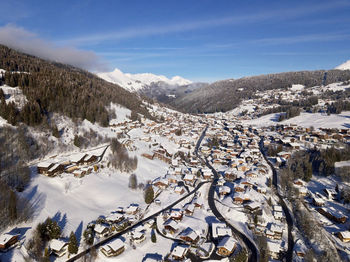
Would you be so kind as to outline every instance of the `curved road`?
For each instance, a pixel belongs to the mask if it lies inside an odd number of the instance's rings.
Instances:
[[[259,145],[260,150],[264,158],[273,171],[273,185],[275,189],[275,193],[278,197],[283,210],[286,216],[286,221],[288,225],[288,249],[286,255],[286,261],[292,261],[293,258],[294,242],[292,234],[293,224],[293,220],[288,208],[284,201],[283,197],[279,194],[278,187],[277,171],[276,170],[272,163],[267,159],[263,146],[264,137],[263,136],[259,137],[261,138]]]
[[[235,234],[239,236],[250,250],[251,255],[250,256],[248,260],[248,261],[253,262],[258,261],[259,259],[259,252],[255,245],[246,235],[242,233],[225,220],[225,219],[217,209],[214,200],[214,196],[215,190],[217,183],[219,177],[216,170],[211,166],[207,159],[206,158],[205,163],[207,167],[211,169],[214,175],[214,179],[209,190],[208,197],[208,203],[211,210],[218,220],[228,225]],[[207,126],[203,132],[196,146],[195,155],[202,161],[200,162],[204,162],[199,156],[198,154],[198,150],[200,143],[204,137],[208,126]]]

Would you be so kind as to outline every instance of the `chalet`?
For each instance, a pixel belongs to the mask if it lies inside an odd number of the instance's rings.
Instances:
[[[168,180],[160,178],[156,179],[153,183],[154,186],[159,188],[160,189],[166,189],[168,186]]]
[[[329,189],[325,188],[326,189],[323,189],[324,194],[326,195],[328,199],[335,199],[337,197],[338,193],[333,189]]]
[[[195,208],[203,208],[203,202],[202,198],[197,198],[193,199],[192,203],[194,204]]]
[[[131,239],[134,240],[132,241],[136,243],[140,243],[142,242],[146,239],[145,234],[139,231],[135,232],[133,232],[131,236]]]
[[[190,174],[186,174],[183,179],[184,180],[186,184],[193,184],[195,182],[196,178],[194,175]]]
[[[341,231],[337,233],[336,232],[336,236],[343,242],[350,242],[350,231]]]
[[[294,179],[294,184],[300,186],[304,186],[305,182],[304,181],[300,179],[296,179],[295,181]]]
[[[174,192],[181,195],[182,194],[186,191],[185,190],[183,186],[177,186],[174,188]]]
[[[39,163],[37,166],[37,172],[40,174],[47,174],[48,170],[56,164],[49,162],[41,162],[43,163]]]
[[[217,254],[221,256],[226,257],[232,254],[236,248],[237,246],[237,241],[235,238],[231,237],[224,237],[219,243],[217,247]]]
[[[251,170],[250,170],[246,172],[245,171],[245,176],[248,177],[253,178],[257,178],[258,176],[258,175],[255,171]]]
[[[193,243],[197,243],[197,242],[199,239],[199,237],[195,231],[189,227],[188,227],[180,233],[180,239],[181,239],[186,242]]]
[[[70,161],[71,159],[71,162],[77,165],[82,165],[84,164],[84,160],[87,155],[88,154],[80,153],[78,154],[74,154],[76,155],[71,156]]]
[[[277,156],[281,157],[285,159],[289,159],[291,157],[291,153],[289,152],[282,151],[282,152],[277,153]]]
[[[113,213],[106,217],[106,221],[110,224],[115,224],[121,222],[123,219],[124,221],[124,215],[120,213]]]
[[[244,208],[250,211],[251,212],[255,212],[261,210],[261,204],[257,202],[254,202],[250,203],[246,204],[245,203]]]
[[[305,187],[300,187],[299,186],[298,191],[299,196],[304,197],[308,195],[308,189]]]
[[[67,251],[66,245],[67,247],[68,243],[65,242],[57,239],[52,239],[49,246],[51,253],[58,257],[61,257],[65,255]]]
[[[226,224],[219,222],[221,223],[212,223],[212,237],[215,239],[227,236],[232,236],[232,231]]]
[[[166,220],[168,221],[165,221],[163,225],[164,225],[164,229],[169,232],[169,233],[174,234],[179,230],[179,225],[174,220],[170,219]]]
[[[52,177],[53,177],[64,171],[64,165],[57,163],[58,164],[54,164],[49,170],[48,169],[45,175]]]
[[[16,244],[18,241],[18,237],[20,236],[16,234],[6,233],[0,236],[0,251],[5,251],[9,248]]]
[[[230,187],[223,185],[225,186],[220,186],[218,192],[219,190],[219,195],[222,197],[227,196],[225,195],[230,194],[231,190]]]
[[[269,241],[268,240],[267,244],[269,252],[270,257],[273,259],[274,259],[278,260],[280,256],[282,250],[281,249],[281,248],[280,244],[275,242]]]
[[[231,171],[226,171],[228,172],[225,172],[224,176],[225,180],[229,181],[233,181],[237,178],[235,173]]]
[[[105,225],[101,224],[96,224],[94,228],[94,230],[97,236],[101,238],[102,237],[103,237],[107,236],[109,232],[109,228]]]
[[[170,218],[172,218],[172,219],[177,221],[181,221],[183,217],[183,212],[179,209],[172,209],[170,213]]]
[[[244,173],[247,169],[247,165],[245,164],[240,164],[237,166],[237,170],[239,171],[243,171]]]
[[[318,207],[321,207],[325,205],[325,201],[321,198],[316,196],[313,196],[312,199],[313,206],[314,205]]]
[[[237,192],[244,192],[245,190],[245,186],[241,184],[235,184],[234,187],[234,191]]]
[[[86,171],[77,169],[78,170],[73,171],[74,176],[80,178],[84,177],[86,173]]]
[[[342,223],[344,224],[347,220],[347,218],[343,215],[337,212],[334,212],[328,209],[324,208],[318,208],[317,210],[318,212],[326,217],[332,221],[333,221],[337,223]]]
[[[133,215],[137,214],[140,210],[139,206],[136,204],[131,204],[126,208],[125,213],[129,215]]]
[[[180,260],[184,259],[187,253],[189,248],[187,246],[183,245],[179,245],[175,247],[172,251],[170,255],[172,258],[176,260]]]
[[[110,257],[117,256],[124,252],[125,248],[125,246],[124,242],[120,239],[119,238],[115,240],[114,240],[107,244],[102,246],[101,248],[101,252],[107,257]]]
[[[96,155],[86,155],[86,157],[84,159],[84,163],[87,164],[91,164],[97,162],[98,158]]]
[[[234,204],[244,204],[242,203],[246,202],[250,201],[250,198],[248,194],[240,192],[235,192],[233,196],[232,200]]]
[[[185,212],[186,215],[191,216],[193,215],[195,207],[195,205],[191,203],[191,204],[186,205]]]
[[[174,175],[169,175],[168,178],[168,184],[177,184],[178,182],[178,178]]]

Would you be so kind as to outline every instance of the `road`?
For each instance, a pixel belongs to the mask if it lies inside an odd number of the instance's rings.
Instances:
[[[228,225],[234,233],[242,239],[245,244],[250,250],[250,255],[248,261],[252,262],[254,261],[258,261],[259,259],[259,252],[256,247],[255,245],[249,238],[234,227],[228,222],[226,220],[217,209],[214,200],[214,196],[215,190],[217,183],[219,177],[216,170],[211,166],[207,159],[204,161],[200,158],[198,154],[198,149],[200,144],[201,143],[197,143],[195,151],[197,158],[201,159],[201,162],[204,162],[207,167],[211,169],[214,175],[214,179],[209,190],[208,197],[208,203],[210,208],[217,219],[222,222]],[[199,142],[201,142],[204,137],[208,127],[208,125],[203,132],[199,140]]]
[[[272,163],[267,159],[265,152],[263,148],[263,143],[264,139],[262,136],[259,145],[260,150],[264,158],[273,171],[273,183],[272,183],[275,189],[275,193],[278,197],[281,205],[286,217],[286,221],[288,226],[288,249],[286,255],[286,261],[292,261],[293,255],[294,246],[294,242],[292,234],[293,226],[293,220],[289,210],[287,206],[284,201],[283,197],[279,194],[278,187],[277,171],[276,170]]]
[[[215,204],[214,197],[216,185],[217,185],[218,175],[216,171],[210,164],[206,159],[206,163],[207,167],[211,169],[214,175],[214,179],[211,185],[208,196],[208,202],[209,206],[213,213],[217,218],[219,220],[224,223],[228,225],[234,233],[242,239],[245,244],[250,250],[250,255],[248,261],[252,262],[259,261],[259,252],[256,246],[246,235],[242,233],[234,227],[228,222],[226,220],[217,209]]]

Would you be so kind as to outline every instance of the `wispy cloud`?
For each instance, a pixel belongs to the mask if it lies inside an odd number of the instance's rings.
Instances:
[[[190,31],[222,26],[231,26],[243,24],[256,23],[266,21],[272,21],[285,20],[331,10],[333,9],[350,6],[350,1],[333,1],[331,2],[308,6],[303,5],[303,6],[286,9],[266,11],[262,12],[250,13],[243,15],[236,15],[232,16],[193,21],[180,22],[169,24],[162,24],[143,26],[121,29],[116,31],[85,35],[57,41],[57,43],[62,44],[85,45],[95,45],[107,41],[115,41],[135,38],[148,37],[158,35]]]
[[[68,64],[85,69],[95,71],[106,70],[107,66],[95,52],[81,50],[71,47],[59,47],[52,43],[39,38],[37,35],[20,27],[13,25],[7,25],[0,28],[0,43],[20,51],[26,53],[50,60]]]

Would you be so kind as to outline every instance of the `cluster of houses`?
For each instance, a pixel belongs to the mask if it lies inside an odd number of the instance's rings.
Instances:
[[[97,163],[100,157],[93,154],[79,153],[74,155],[73,155],[66,159],[59,161],[51,161],[47,160],[43,162],[37,164],[37,173],[50,177],[54,177],[62,173],[72,173],[76,177],[82,177],[89,174],[93,171],[97,171],[98,167]]]

